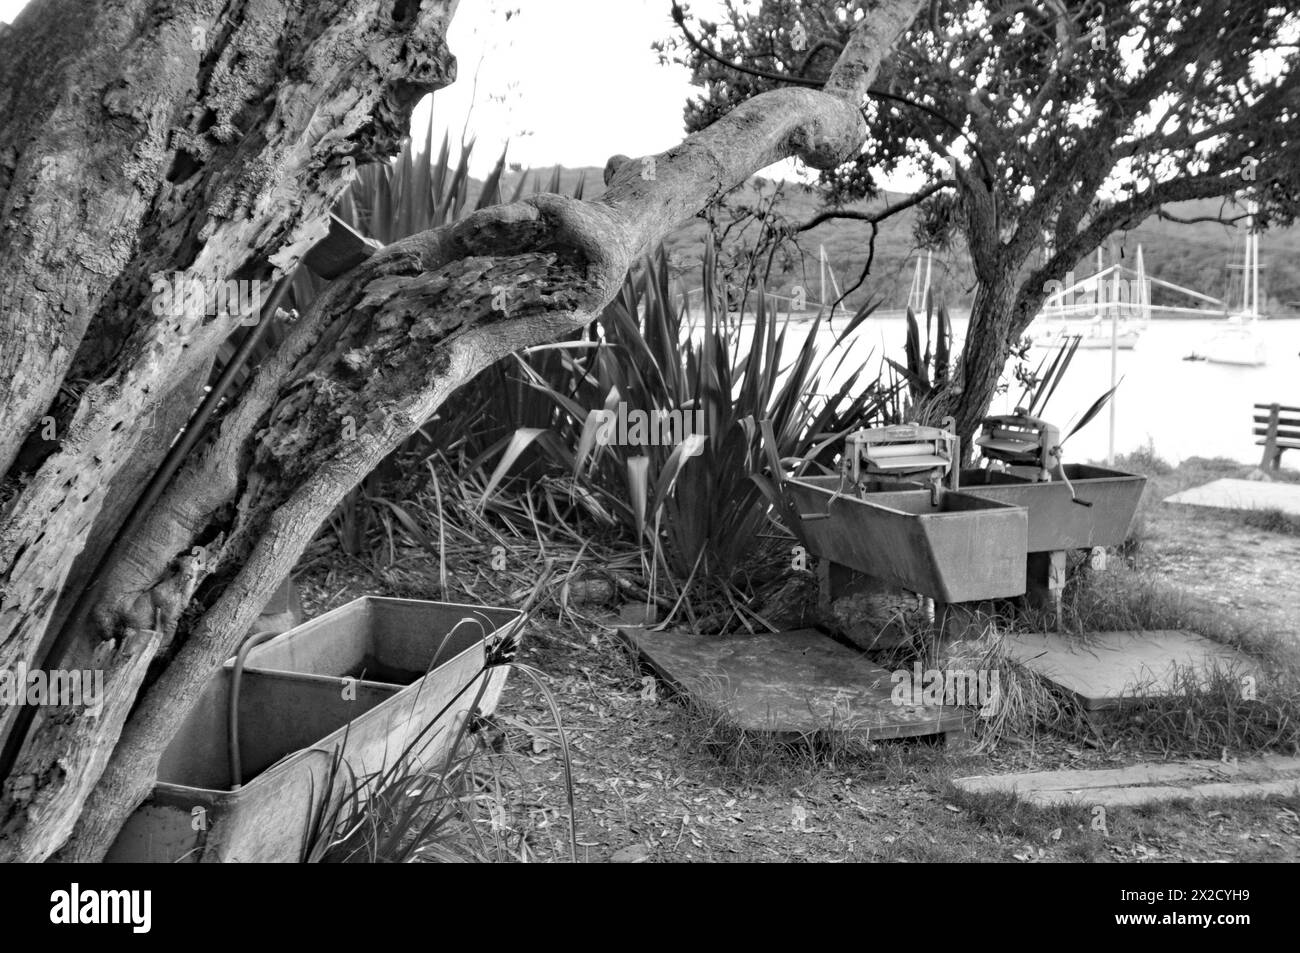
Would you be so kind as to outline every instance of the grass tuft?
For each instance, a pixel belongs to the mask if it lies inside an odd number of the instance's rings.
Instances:
[[[1241,517],[1245,525],[1268,532],[1289,535],[1300,535],[1300,516],[1288,513],[1279,509],[1245,511]]]

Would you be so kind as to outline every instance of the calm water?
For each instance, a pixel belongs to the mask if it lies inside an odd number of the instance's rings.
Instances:
[[[1269,364],[1257,368],[1184,361],[1183,357],[1214,332],[1214,322],[1201,320],[1152,320],[1134,350],[1118,352],[1118,374],[1123,380],[1115,397],[1116,415],[1115,451],[1121,454],[1151,443],[1158,454],[1174,464],[1189,456],[1221,456],[1247,463],[1258,463],[1261,452],[1251,436],[1253,403],[1274,401],[1300,406],[1300,319],[1260,321],[1256,328],[1268,344]],[[1111,353],[1107,350],[1079,350],[1043,415],[1067,432],[1077,419],[1110,385]],[[882,352],[901,363],[907,327],[901,316],[872,317],[858,331],[845,365],[866,365],[869,374],[879,366]],[[1109,446],[1109,408],[1105,409],[1065,445],[1067,461],[1104,460]],[[991,410],[996,413],[1010,413],[1022,390],[1014,384],[1008,394],[995,398]],[[809,329],[792,323],[788,333],[788,354],[801,344]],[[967,321],[954,317],[954,350],[964,338]],[[837,332],[823,328],[819,333],[828,348]],[[1047,351],[1036,348],[1029,353],[1033,367]],[[1296,467],[1296,459],[1283,461]]]

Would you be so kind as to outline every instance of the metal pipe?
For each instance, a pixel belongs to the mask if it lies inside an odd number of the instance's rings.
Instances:
[[[242,785],[242,774],[241,753],[238,730],[238,703],[243,671],[248,653],[255,647],[279,634],[273,630],[268,630],[255,633],[244,640],[237,653],[231,675],[228,699],[228,749],[231,785],[230,790],[238,790]]]

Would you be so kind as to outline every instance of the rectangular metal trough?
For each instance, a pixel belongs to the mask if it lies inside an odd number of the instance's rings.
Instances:
[[[312,817],[327,797],[333,756],[339,749],[352,775],[361,778],[389,767],[450,702],[437,727],[425,733],[418,747],[419,759],[428,764],[445,754],[456,726],[476,700],[484,659],[484,639],[519,617],[516,611],[366,596],[278,636],[249,652],[240,688],[239,731],[244,784],[236,789],[230,776],[228,722],[232,661],[218,670],[164,752],[152,796],[131,816],[108,855],[108,861],[160,862],[187,861],[259,862],[298,860]],[[508,669],[494,668],[479,706],[486,714],[495,709]],[[334,779],[335,791],[347,784],[347,771]]]
[[[1062,481],[1036,482],[1000,472],[981,469],[963,470],[960,475],[960,493],[1025,508],[1028,512],[1028,552],[1045,552],[1121,545],[1126,538],[1146,483],[1144,476],[1083,464],[1065,464],[1064,470],[1079,500],[1090,502],[1090,507],[1072,501],[1069,487]]]
[[[782,484],[795,510],[804,517],[828,514],[826,518],[801,519],[791,528],[811,553],[897,586],[946,602],[966,602],[1022,595],[1026,590],[1027,514],[1023,508],[956,492],[945,492],[935,507],[929,489],[880,490],[859,496],[850,488],[848,495],[835,496],[842,482],[839,476],[795,478]]]
[[[518,619],[518,610],[367,596],[346,604],[252,649],[247,656],[247,668],[327,677],[333,684],[343,677],[370,683],[411,685],[433,669],[473,648],[478,648],[481,662],[482,640]],[[508,669],[496,669],[479,707],[486,713],[495,710]]]

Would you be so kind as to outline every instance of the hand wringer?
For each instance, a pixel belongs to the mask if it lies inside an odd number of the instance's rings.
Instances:
[[[1018,408],[1016,414],[991,416],[984,419],[980,436],[975,439],[985,459],[1000,464],[1000,468],[1012,475],[1036,482],[1048,482],[1055,478],[1064,482],[1070,493],[1072,501],[1083,506],[1092,506],[1091,502],[1078,499],[1062,465],[1060,430],[1056,426],[1042,419],[1028,415]]]
[[[891,484],[928,483],[933,504],[938,505],[946,480],[948,489],[958,489],[958,438],[950,429],[953,418],[945,418],[945,427],[939,428],[909,424],[859,430],[847,436],[843,466],[849,480],[860,490],[867,491],[887,488]]]
[[[932,504],[938,505],[946,481],[949,489],[958,489],[958,438],[951,430],[924,426],[915,423],[858,430],[847,435],[845,451],[841,461],[839,485],[827,503],[826,512],[798,513],[801,521],[829,519],[831,504],[849,493],[850,487],[859,494],[896,489],[913,489],[920,483],[929,484]],[[945,427],[950,426],[953,418],[944,418]]]

